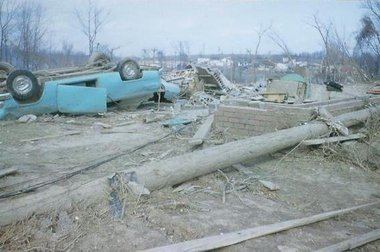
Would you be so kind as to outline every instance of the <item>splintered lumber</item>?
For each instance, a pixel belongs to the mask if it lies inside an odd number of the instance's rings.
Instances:
[[[341,134],[345,136],[349,135],[348,134],[348,128],[341,122],[335,118],[334,118],[332,114],[330,114],[325,107],[321,107],[317,109],[320,116],[326,123],[327,124],[336,130]]]
[[[360,209],[376,205],[380,203],[379,201],[371,203],[357,206],[340,210],[332,211],[298,219],[289,220],[283,222],[246,229],[221,235],[210,236],[199,239],[192,240],[166,246],[143,250],[147,252],[181,251],[206,251],[224,247],[239,243],[251,239],[260,237],[271,234],[314,223],[329,219],[330,218],[338,216]]]
[[[205,122],[202,124],[194,135],[189,141],[189,144],[194,147],[194,146],[201,145],[207,137],[212,127],[212,124],[214,120],[214,115],[210,115],[210,116],[206,118]]]
[[[137,168],[126,171],[136,173],[137,182],[143,185],[151,192],[164,187],[176,185],[192,179],[230,166],[239,163],[282,150],[296,145],[303,140],[320,136],[326,134],[330,131],[329,127],[323,122],[319,121],[314,121],[307,124],[266,134],[224,144],[192,152],[162,160],[152,162]],[[68,186],[61,186],[55,185],[50,187],[22,197],[0,201],[0,225],[8,224],[13,221],[22,219],[33,213],[42,213],[69,204],[73,201],[84,200],[91,202],[104,196],[107,189],[107,177],[103,177],[84,184],[72,184]],[[369,117],[378,115],[380,111],[380,106],[370,108],[341,115],[335,118],[347,127],[366,121]]]
[[[359,236],[354,237],[350,239],[345,240],[341,242],[321,249],[317,250],[317,252],[337,252],[349,250],[359,247],[376,240],[380,239],[380,229],[377,229]]]
[[[0,172],[0,178],[3,177],[17,173],[18,170],[15,168],[10,168],[6,169],[1,169]]]
[[[365,134],[361,133],[356,133],[358,134],[353,134],[346,136],[331,137],[327,138],[311,139],[305,140],[301,143],[306,146],[319,145],[346,141],[359,139],[365,137]]]

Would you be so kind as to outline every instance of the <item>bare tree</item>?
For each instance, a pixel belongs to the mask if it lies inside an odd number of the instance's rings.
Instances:
[[[63,65],[66,66],[72,66],[73,64],[71,58],[72,60],[73,50],[73,44],[68,42],[69,41],[63,41],[62,44],[62,49],[61,49],[63,56]]]
[[[331,30],[332,24],[330,23],[327,25],[321,23],[316,13],[313,16],[313,22],[308,25],[310,25],[317,31],[321,38],[323,42],[325,55],[324,58],[322,62],[322,74],[324,79],[328,78],[330,74],[330,69],[333,63],[332,61],[331,63],[331,45],[330,47],[331,39]]]
[[[163,66],[163,62],[165,59],[165,55],[163,50],[159,50],[157,53],[157,55],[158,61],[161,67]]]
[[[97,43],[96,47],[96,51],[101,52],[107,55],[110,59],[114,59],[115,57],[115,51],[119,50],[122,47],[120,46],[112,47],[106,44],[103,44]]]
[[[272,31],[268,36],[283,52],[288,58],[291,63],[292,60],[291,52],[290,50],[286,43],[276,31],[272,30]]]
[[[361,27],[356,37],[357,44],[357,48],[361,51],[362,56],[370,57],[374,57],[374,63],[378,66],[374,66],[376,70],[372,74],[380,74],[380,2],[371,0],[364,1],[364,7],[369,11],[361,20]],[[368,58],[366,61],[368,62]]]
[[[261,44],[263,36],[271,29],[272,25],[273,24],[269,24],[269,25],[265,27],[261,24],[260,25],[259,29],[255,30],[255,31],[257,35],[257,41],[255,49],[255,60],[257,59],[257,55],[258,55],[259,48]]]
[[[86,12],[82,12],[76,9],[74,13],[79,23],[82,33],[87,37],[88,41],[88,47],[89,55],[93,54],[95,44],[99,33],[104,25],[108,14],[104,12],[104,9],[99,8],[92,0],[88,0],[88,4]]]
[[[264,35],[271,29],[272,25],[272,24],[269,25],[264,27],[261,23],[259,29],[255,29],[255,31],[257,35],[257,40],[254,53],[253,54],[251,49],[247,49],[247,52],[249,56],[249,59],[252,65],[253,79],[255,82],[256,80],[256,69],[255,64],[257,63],[258,59],[258,54],[261,43]]]
[[[368,78],[361,68],[358,65],[353,58],[353,56],[347,42],[346,38],[340,34],[334,24],[330,22],[326,25],[320,21],[315,13],[313,16],[313,21],[310,25],[317,31],[321,38],[323,42],[325,55],[323,59],[322,64],[321,72],[323,80],[347,81],[347,77],[351,77],[355,79],[362,79],[367,80]],[[342,68],[351,69],[343,71]]]
[[[180,66],[180,67],[184,67],[188,62],[189,58],[190,48],[188,41],[179,41],[176,43],[172,43],[172,48],[173,46],[175,55],[176,57],[178,54],[178,58]]]
[[[8,53],[9,49],[9,38],[11,34],[14,30],[17,11],[19,5],[18,1],[12,0],[0,0],[0,55],[0,60],[6,61],[10,61],[10,58]]]
[[[43,20],[43,16],[44,12],[42,6],[38,3],[30,1],[26,2],[25,0],[21,6],[17,18],[17,33],[18,43],[19,57],[21,58],[22,66],[28,69],[34,69],[39,67],[43,60],[40,54],[43,46],[44,38],[46,31]]]
[[[154,65],[155,63],[155,61],[158,49],[156,48],[152,48],[151,51],[152,57],[152,61]]]

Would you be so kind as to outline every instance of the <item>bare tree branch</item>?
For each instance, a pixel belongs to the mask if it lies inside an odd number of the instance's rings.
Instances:
[[[105,24],[108,13],[104,12],[104,9],[99,8],[92,0],[88,0],[88,4],[86,12],[84,13],[77,9],[74,10],[74,15],[78,21],[80,28],[81,32],[87,37],[88,43],[88,47],[89,55],[93,54],[95,44],[99,33]]]

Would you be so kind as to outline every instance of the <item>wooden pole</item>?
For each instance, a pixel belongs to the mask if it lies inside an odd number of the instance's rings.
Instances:
[[[380,203],[379,201],[373,203],[357,206],[340,210],[332,211],[298,219],[267,225],[241,230],[221,235],[205,237],[200,239],[192,240],[166,246],[149,249],[144,252],[188,251],[206,251],[228,246],[242,242],[251,239],[256,238],[275,233],[306,225],[321,221],[360,209],[376,205]]]
[[[362,246],[370,242],[380,239],[380,229],[377,229],[359,236],[354,237],[341,242],[321,249],[316,251],[317,252],[337,252],[349,250]]]
[[[272,153],[293,146],[306,139],[313,138],[326,134],[330,131],[329,127],[323,122],[319,121],[313,121],[308,124],[248,138],[201,150],[188,153],[168,159],[156,162],[149,163],[132,171],[136,172],[138,181],[151,191],[159,189],[168,186],[172,186],[215,171],[221,169],[231,166],[238,163]],[[335,118],[336,121],[339,121],[347,127],[351,126],[360,122],[365,122],[372,114],[380,112],[380,108],[375,109],[367,109],[344,114]]]
[[[296,145],[301,141],[308,138],[314,138],[329,132],[329,128],[324,122],[316,121],[308,124],[296,127],[262,135],[209,148],[185,154],[160,161],[156,161],[132,170],[128,170],[128,172],[135,171],[136,173],[138,182],[144,185],[148,190],[152,191],[161,188],[178,184],[186,181],[241,162],[275,152]],[[0,225],[5,225],[17,220],[22,219],[33,213],[41,213],[67,205],[74,201],[82,201],[93,202],[104,196],[107,189],[107,177],[103,177],[84,184],[80,182],[68,185],[53,185],[44,190],[40,190],[35,193],[26,194],[26,196],[7,200],[0,201]],[[356,124],[360,122],[364,122],[370,117],[380,112],[380,107],[374,107],[341,115],[335,118],[348,127]]]

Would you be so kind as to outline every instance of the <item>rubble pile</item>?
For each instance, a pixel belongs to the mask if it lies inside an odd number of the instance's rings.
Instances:
[[[321,149],[324,154],[330,151],[342,161],[347,154],[353,157],[348,161],[363,170],[377,170],[372,167],[379,165],[380,156],[376,148],[371,147],[369,152],[361,145],[378,146],[378,130],[380,110],[380,97],[365,93],[352,97],[333,96],[345,89],[325,90],[326,86],[314,87],[296,75],[245,85],[231,82],[220,70],[204,66],[190,65],[185,69],[170,71],[160,77],[158,69],[145,70],[146,76],[120,82],[118,72],[97,73],[101,82],[105,79],[117,82],[123,87],[111,94],[117,97],[125,91],[125,82],[131,81],[131,86],[137,83],[138,88],[128,90],[131,99],[119,99],[129,101],[135,99],[138,108],[128,109],[122,107],[123,101],[117,101],[104,92],[106,83],[99,89],[90,77],[78,85],[57,87],[51,94],[66,94],[63,100],[57,99],[58,110],[49,111],[35,115],[29,111],[31,104],[22,104],[10,111],[13,115],[23,114],[16,120],[0,121],[5,130],[0,132],[0,146],[6,153],[3,158],[5,165],[0,168],[0,178],[5,182],[0,191],[0,225],[5,226],[21,220],[28,216],[39,216],[78,203],[91,204],[102,202],[111,218],[117,220],[141,216],[152,225],[156,225],[152,220],[161,218],[161,212],[153,217],[148,215],[155,211],[162,211],[161,207],[173,203],[157,198],[161,189],[167,198],[198,202],[197,194],[207,195],[219,203],[210,208],[215,212],[229,205],[257,207],[271,215],[274,204],[282,199],[277,195],[298,193],[309,188],[298,189],[299,184],[293,182],[294,175],[277,176],[283,158],[299,148]],[[374,206],[377,202],[366,200],[362,205],[308,217],[287,221],[290,228],[325,219],[361,208]],[[203,250],[228,246],[236,242],[234,238],[226,243],[224,237],[215,236],[206,237],[202,239],[189,241]],[[256,162],[280,152],[294,148],[270,165],[270,173],[260,174]],[[195,211],[181,201],[176,201],[171,212],[176,214],[177,207],[181,207],[179,216],[190,214],[198,215],[201,211]],[[60,212],[57,217],[59,221],[71,223],[67,212]],[[278,221],[271,226],[271,233],[278,233],[284,223]],[[79,104],[86,105],[73,113],[67,112],[68,107]],[[181,243],[159,249],[188,248]],[[357,141],[363,141],[359,147],[365,154],[351,148]],[[141,205],[154,209],[137,215]],[[0,99],[11,105],[10,93]],[[90,110],[101,104],[103,111]],[[271,200],[261,202],[263,195]],[[85,92],[69,92],[71,88]],[[244,239],[254,239],[257,235],[251,235]],[[38,160],[29,157],[38,153]],[[210,247],[209,239],[217,241]],[[207,202],[202,202],[202,207],[209,207]],[[342,145],[342,150],[331,145]],[[77,77],[69,83],[77,83]],[[204,179],[206,185],[198,185]],[[311,169],[298,169],[307,172]],[[288,177],[292,177],[291,186]],[[318,201],[322,195],[316,195]],[[8,237],[5,243],[10,244]]]

